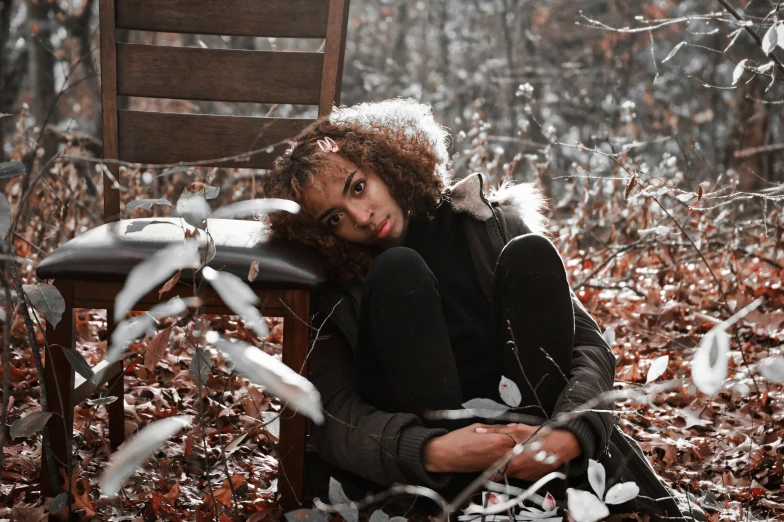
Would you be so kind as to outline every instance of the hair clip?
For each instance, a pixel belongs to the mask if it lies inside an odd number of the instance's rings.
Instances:
[[[318,140],[317,143],[320,148],[323,152],[330,152],[337,153],[339,150],[337,143],[329,137],[325,137],[324,140]]]

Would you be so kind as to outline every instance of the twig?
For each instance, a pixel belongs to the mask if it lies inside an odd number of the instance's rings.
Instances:
[[[534,387],[529,380],[519,356],[519,352],[510,320],[507,318],[507,325],[509,333],[510,333],[511,341],[509,341],[523,377],[531,390],[537,402],[539,408],[542,412],[545,418],[549,420],[549,415],[543,406]]]
[[[723,301],[724,307],[731,316],[732,311],[729,305],[729,301],[721,283],[710,265],[700,250],[682,226],[670,213],[660,201],[653,195],[648,195],[675,224],[684,236],[693,247],[705,265],[717,286]],[[733,331],[735,335],[742,358],[752,378],[757,395],[761,396],[761,392],[755,378],[755,372],[753,372],[744,352],[737,328],[733,326]]]
[[[749,25],[745,23],[747,21],[725,0],[718,0],[719,3],[735,18],[742,23],[743,27],[754,39],[761,50],[763,47],[763,42],[761,37],[757,33],[753,31]],[[772,49],[767,55],[776,65],[781,72],[784,72],[784,64],[776,56]]]
[[[10,384],[9,386],[11,357],[10,350],[10,333],[13,315],[10,284],[7,273],[7,261],[2,261],[2,282],[5,293],[5,308],[6,314],[5,323],[3,329],[3,341],[2,362],[3,366],[2,375],[2,413],[1,426],[5,427],[7,424],[10,393]],[[0,470],[5,469],[3,465],[3,451],[5,440],[5,436],[0,436]],[[2,250],[8,249],[8,242],[2,242]]]
[[[11,263],[11,273],[17,288],[20,301],[20,307],[27,332],[38,376],[41,406],[43,411],[51,411],[48,401],[47,392],[47,385],[39,347],[37,341],[34,327],[28,309],[28,305],[25,293],[22,288],[23,284],[16,263]],[[44,428],[42,440],[44,455],[48,462],[49,478],[53,487],[59,485],[59,478],[57,474],[57,467],[48,428]],[[65,433],[66,443],[70,438],[67,428],[67,423],[63,415],[62,420],[66,427]],[[62,402],[62,397],[58,390],[60,401],[61,412],[65,412]],[[68,459],[69,465],[71,460],[69,454]],[[70,475],[65,481],[70,481]],[[5,327],[8,328],[8,322]]]
[[[755,155],[768,154],[780,151],[784,151],[784,144],[770,144],[761,146],[748,148],[740,150],[734,152],[733,156],[738,159],[742,159],[755,156]]]

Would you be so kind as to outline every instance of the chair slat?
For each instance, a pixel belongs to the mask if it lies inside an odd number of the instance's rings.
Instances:
[[[103,157],[107,159],[118,159],[117,126],[117,82],[116,59],[116,31],[113,23],[115,19],[115,5],[114,0],[99,0],[100,45],[101,83]],[[120,195],[119,190],[112,188],[113,184],[108,174],[103,173],[104,203],[103,216],[106,221],[113,221],[120,218]],[[115,163],[108,163],[107,168],[116,180],[119,176],[119,166]]]
[[[119,114],[119,130],[120,158],[125,161],[157,164],[211,160],[240,154],[283,142],[270,152],[263,152],[253,155],[249,161],[228,161],[213,164],[224,167],[269,168],[276,157],[283,153],[288,146],[286,140],[292,138],[315,120],[309,119],[265,118],[148,112],[121,110]]]
[[[205,34],[302,38],[324,38],[326,33],[328,0],[134,0],[116,0],[117,28],[141,30]]]
[[[117,44],[117,91],[119,95],[198,100],[319,105],[320,87],[324,54],[317,52],[281,52],[191,48],[130,44]]]

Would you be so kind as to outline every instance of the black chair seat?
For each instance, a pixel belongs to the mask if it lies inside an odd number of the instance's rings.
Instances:
[[[111,222],[92,229],[78,236],[52,252],[37,266],[38,279],[77,279],[124,280],[133,267],[160,249],[184,239],[183,226],[193,229],[180,218],[140,218]],[[268,285],[312,288],[326,279],[326,268],[320,253],[303,245],[278,239],[266,240],[265,226],[261,222],[227,219],[209,219],[207,226],[215,242],[216,254],[209,264],[212,268],[233,273],[246,281],[252,260],[259,260],[259,274],[252,285]],[[182,272],[183,279],[187,279],[189,269]]]

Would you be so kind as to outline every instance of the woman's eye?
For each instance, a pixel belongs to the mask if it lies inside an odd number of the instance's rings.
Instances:
[[[332,227],[337,226],[337,225],[340,221],[340,214],[335,214],[331,216],[327,222],[328,225]]]
[[[354,186],[354,191],[356,194],[360,193],[364,189],[365,181],[358,181]],[[359,187],[359,191],[358,189]]]

